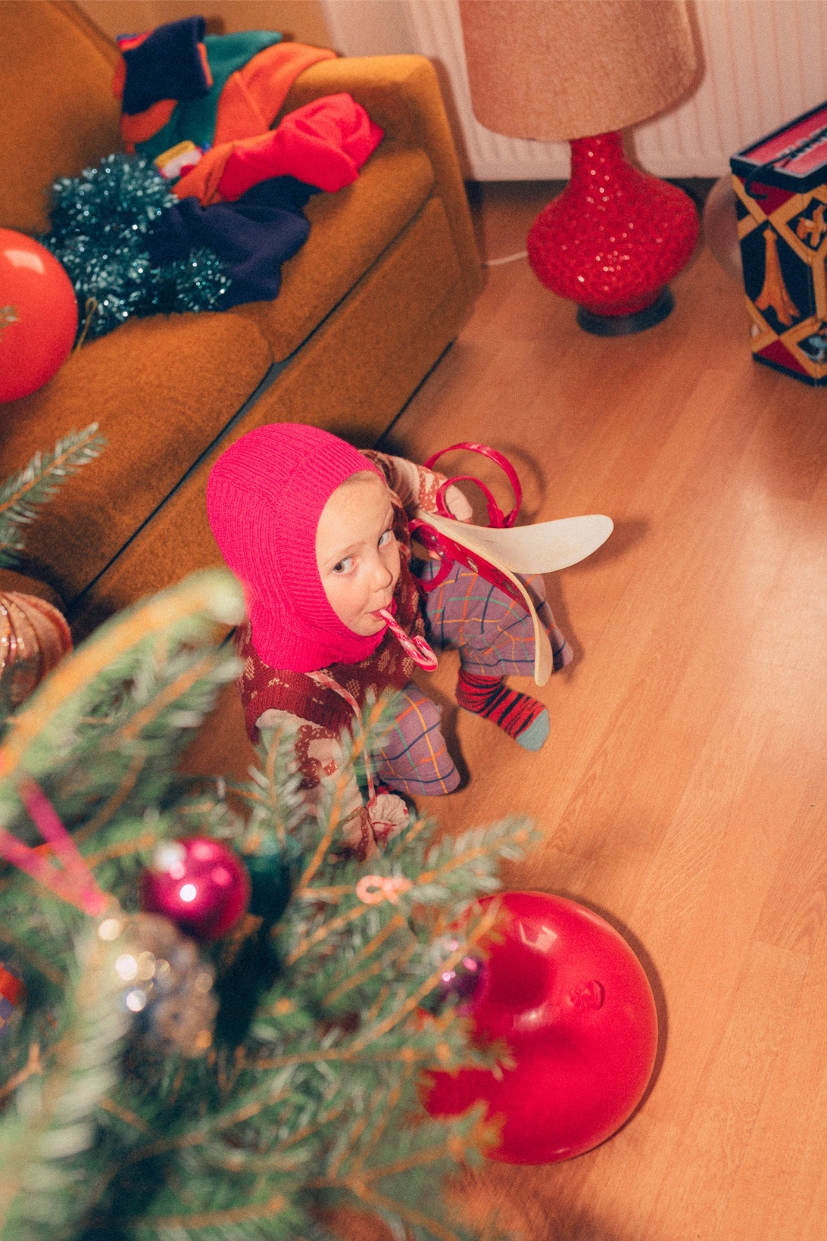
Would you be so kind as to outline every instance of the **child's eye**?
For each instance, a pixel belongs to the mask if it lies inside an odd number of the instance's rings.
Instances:
[[[388,545],[388,544],[393,537],[393,532],[390,527],[384,531],[379,540],[378,545],[380,548]]]
[[[332,572],[339,574],[343,574],[349,572],[353,566],[353,557],[346,557],[346,558],[336,563],[333,567]]]

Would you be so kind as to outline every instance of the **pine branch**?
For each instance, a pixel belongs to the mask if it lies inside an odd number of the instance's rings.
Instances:
[[[218,686],[237,670],[234,661],[214,649],[224,627],[241,617],[241,592],[224,574],[205,575],[114,619],[60,665],[14,718],[0,753],[0,825],[21,832],[25,824],[17,787],[22,777],[36,779],[77,839],[101,886],[134,909],[140,868],[158,840],[208,833],[233,839],[251,864],[255,903],[243,936],[201,949],[217,965],[221,983],[254,960],[262,981],[251,1002],[251,1026],[231,1038],[218,1025],[214,1049],[200,1059],[159,1053],[151,1015],[131,1041],[123,1072],[95,1094],[92,1144],[62,1161],[32,1163],[58,1179],[17,1233],[7,1221],[8,1241],[39,1241],[62,1205],[64,1223],[50,1227],[49,1241],[128,1241],[299,1241],[331,1240],[306,1212],[331,1196],[377,1213],[418,1241],[464,1241],[468,1232],[448,1222],[440,1178],[460,1161],[472,1161],[482,1136],[475,1116],[435,1121],[421,1115],[416,1082],[427,1069],[496,1065],[500,1050],[469,1047],[467,1023],[449,1002],[435,1018],[422,1012],[444,972],[490,935],[496,906],[459,916],[479,895],[497,889],[499,859],[520,855],[529,833],[519,820],[432,844],[436,825],[424,819],[410,824],[386,852],[374,855],[367,866],[337,859],[334,846],[348,773],[320,799],[318,814],[307,815],[293,762],[294,737],[287,728],[265,736],[265,753],[247,783],[236,786],[185,784],[172,771],[182,734],[202,718]],[[0,1053],[1,1074],[15,1100],[48,1101],[75,1012],[75,984],[61,981],[82,916],[17,875],[0,887],[0,924],[4,935],[57,967],[52,979],[37,976]],[[372,704],[345,760],[355,764],[386,726],[388,705]],[[0,1150],[0,1176],[14,1176],[10,1139]],[[38,1042],[47,1077],[40,1079],[26,1054]],[[19,1123],[13,1140],[37,1143],[39,1131]],[[90,977],[89,1013],[107,990]],[[273,877],[276,902],[255,885]],[[283,913],[280,894],[289,877],[293,890]],[[77,1202],[64,1202],[77,1173]],[[364,901],[378,890],[388,895],[378,905]],[[0,1124],[0,1143],[12,1134]]]
[[[98,1104],[116,1078],[115,1062],[127,1021],[117,1001],[121,984],[114,967],[114,958],[122,949],[100,940],[93,930],[79,945],[67,1022],[45,1065],[45,1076],[36,1081],[31,1075],[17,1094],[17,1109],[0,1124],[0,1237],[15,1241],[52,1238],[54,1227],[82,1214],[83,1194],[77,1177],[77,1158],[90,1148],[95,1136],[94,1114]]]
[[[11,1095],[26,1081],[33,1075],[43,1073],[43,1068],[40,1059],[40,1047],[38,1043],[31,1043],[29,1050],[29,1054],[25,1065],[8,1079],[0,1089],[0,1102],[4,1101],[7,1097]]]
[[[92,817],[75,834],[75,841],[79,844],[95,834],[108,823],[132,792],[148,757],[142,747],[136,747],[122,778],[110,796]]]
[[[0,486],[0,564],[7,566],[15,562],[15,558],[8,553],[24,549],[23,528],[32,522],[41,506],[48,501],[71,475],[101,453],[106,444],[105,438],[98,433],[98,423],[92,423],[81,432],[72,432],[57,443],[53,451],[46,453],[37,452],[24,469]]]

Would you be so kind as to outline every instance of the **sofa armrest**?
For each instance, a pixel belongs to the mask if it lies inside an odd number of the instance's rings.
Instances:
[[[311,66],[294,83],[285,101],[284,112],[291,111],[322,95],[348,92],[388,134],[406,145],[423,149],[430,159],[436,178],[436,192],[443,202],[458,254],[469,301],[476,296],[482,285],[481,268],[462,178],[435,70],[428,59],[419,55],[389,55],[328,60]]]

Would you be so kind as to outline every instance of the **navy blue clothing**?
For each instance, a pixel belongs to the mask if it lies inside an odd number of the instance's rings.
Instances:
[[[143,112],[161,100],[172,99],[183,101],[199,99],[209,93],[210,85],[198,47],[205,34],[205,22],[204,17],[194,16],[160,26],[135,48],[123,52],[126,69],[122,106],[124,114],[133,115]]]
[[[317,189],[290,176],[262,180],[233,203],[217,203],[202,209],[196,197],[188,197],[162,213],[148,237],[150,258],[153,265],[185,258],[194,247],[206,246],[220,258],[231,284],[221,301],[224,309],[246,302],[274,299],[280,290],[282,264],[299,250],[309,235],[310,225],[302,210]]]

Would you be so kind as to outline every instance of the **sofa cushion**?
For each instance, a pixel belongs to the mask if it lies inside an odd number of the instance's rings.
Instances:
[[[0,226],[34,234],[48,230],[49,188],[57,176],[74,176],[109,153],[123,149],[119,132],[119,105],[109,88],[118,51],[75,8],[24,0],[4,0],[0,5],[0,97],[2,101],[2,124],[0,128]]]
[[[84,637],[115,611],[137,597],[160,590],[195,569],[224,563],[208,525],[204,496],[207,477],[215,459],[244,432],[269,422],[292,421],[321,426],[360,446],[372,446],[457,333],[468,311],[459,262],[442,201],[433,197],[273,382],[192,472],[142,531],[97,581],[66,612],[76,638]]]
[[[272,359],[268,345],[251,322],[231,312],[161,316],[132,322],[74,352],[50,382],[26,398],[0,406],[0,480],[23,468],[36,450],[48,451],[67,433],[97,421],[109,444],[102,454],[64,484],[27,532],[23,570],[49,583],[68,604],[98,575],[155,510],[230,421],[269,370]]]
[[[424,150],[410,148],[386,137],[362,169],[355,183],[335,193],[314,195],[305,211],[312,224],[309,238],[299,253],[282,266],[283,284],[278,298],[272,302],[256,302],[236,307],[236,312],[252,319],[270,343],[276,362],[290,356],[344,297],[415,216],[434,186],[434,171]]]

